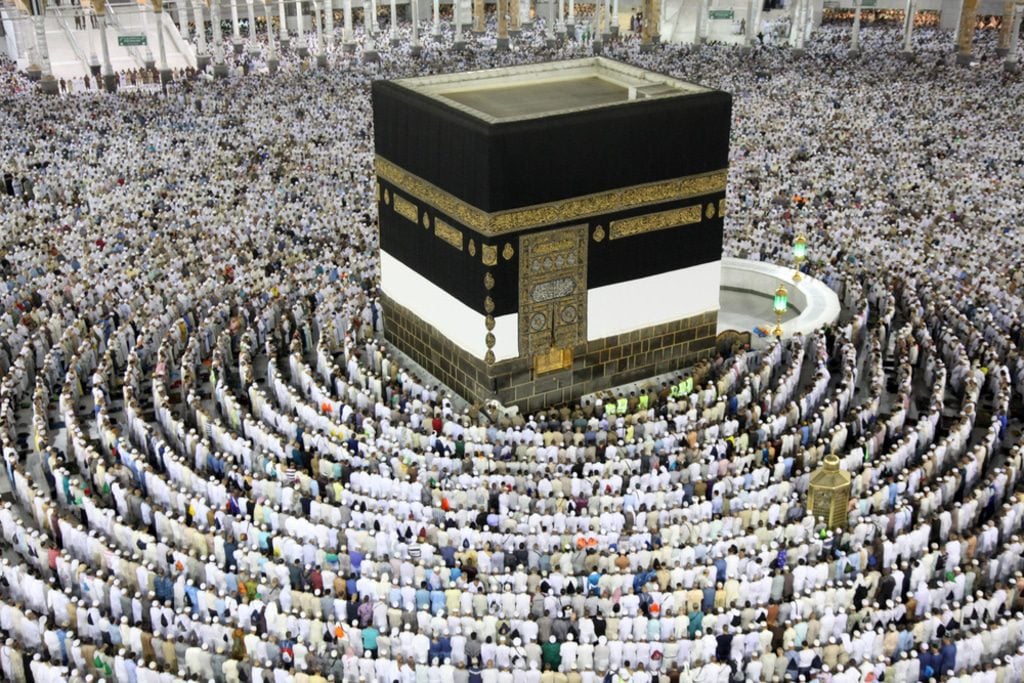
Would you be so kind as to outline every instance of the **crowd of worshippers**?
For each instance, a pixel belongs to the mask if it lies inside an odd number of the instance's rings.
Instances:
[[[285,51],[280,75],[187,79],[159,92],[42,97],[6,64],[0,113],[3,244],[0,271],[0,435],[9,494],[0,510],[0,672],[12,681],[422,682],[733,681],[1015,681],[1024,679],[1024,566],[1021,421],[1024,392],[1019,261],[1024,173],[1019,112],[1024,83],[1000,70],[990,35],[979,38],[980,67],[966,71],[952,66],[952,34],[930,29],[914,33],[918,63],[901,61],[898,30],[864,29],[862,59],[846,57],[848,30],[828,26],[815,34],[801,60],[780,49],[666,46],[645,54],[628,34],[606,50],[612,57],[734,93],[725,250],[729,255],[788,263],[793,237],[807,235],[811,257],[804,269],[838,291],[845,310],[835,327],[710,359],[650,384],[527,415],[460,403],[381,343],[370,82],[378,79],[583,55],[580,45],[546,48],[540,24],[506,53],[495,52],[493,19],[479,49],[454,53],[449,33],[412,59],[407,25],[398,47],[379,41],[380,64],[334,52],[331,69],[313,69]],[[848,527],[829,530],[807,508],[809,476],[831,454],[853,476]]]

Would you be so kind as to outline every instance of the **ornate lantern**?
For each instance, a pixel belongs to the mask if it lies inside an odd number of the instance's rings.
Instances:
[[[807,240],[805,236],[801,234],[795,238],[793,245],[793,253],[796,264],[796,271],[793,276],[793,280],[798,282],[802,279],[802,275],[800,269],[801,264],[806,260],[807,246]]]
[[[850,474],[839,469],[839,459],[832,454],[825,458],[823,466],[812,475],[809,486],[808,507],[815,517],[824,521],[829,529],[845,527],[847,523],[847,512],[850,495],[851,481]]]
[[[781,325],[782,318],[786,313],[788,309],[788,292],[784,285],[780,284],[775,292],[773,300],[773,312],[776,318],[776,323],[772,333],[776,337],[781,337],[783,332]]]

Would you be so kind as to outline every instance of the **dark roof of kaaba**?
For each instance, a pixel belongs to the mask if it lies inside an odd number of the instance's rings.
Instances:
[[[500,123],[622,105],[655,99],[680,97],[709,92],[708,88],[605,58],[595,57],[510,67],[394,80],[394,84],[430,98],[448,107],[462,111],[488,123]]]

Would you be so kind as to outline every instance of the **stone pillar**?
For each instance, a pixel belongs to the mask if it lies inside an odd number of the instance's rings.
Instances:
[[[603,0],[599,0],[594,7],[594,13],[591,28],[591,43],[593,54],[599,54],[603,51],[602,28]]]
[[[497,0],[497,51],[506,51],[509,47],[509,39],[507,13],[509,0]]]
[[[351,0],[344,0],[343,5],[343,19],[344,23],[343,32],[343,48],[346,53],[354,53],[355,49],[353,26],[353,13]]]
[[[565,16],[565,0],[557,0],[557,4],[558,16],[555,25],[556,32],[561,36],[564,37],[566,33]]]
[[[118,80],[113,72],[112,65],[110,60],[109,47],[107,40],[107,28],[105,8],[105,4],[106,0],[93,0],[93,8],[97,17],[99,29],[101,47],[102,63],[102,76],[104,88],[107,92],[115,92],[117,88]]]
[[[746,24],[746,29],[744,38],[747,48],[755,46],[757,32],[756,27],[758,0],[749,0],[747,5]]]
[[[272,0],[260,0],[263,4],[267,27],[268,50],[267,53],[267,64],[268,70],[271,75],[275,74],[278,68],[279,62],[276,52],[274,32],[272,22],[272,12],[269,3]]]
[[[1004,68],[1007,72],[1016,73],[1020,70],[1018,59],[1019,35],[1021,31],[1022,19],[1024,19],[1024,3],[1015,5],[1015,11],[1013,15],[1012,23]]]
[[[210,56],[206,39],[204,6],[202,0],[193,0],[193,10],[195,18],[197,41],[197,69],[204,70],[210,63]]]
[[[151,15],[152,8],[148,6],[143,2],[139,10],[142,18],[143,28],[143,34],[148,37],[150,33],[152,20]],[[146,69],[156,69],[156,61],[151,48],[148,38],[147,43],[142,49],[144,65]]]
[[[654,0],[651,4],[651,25],[650,29],[651,33],[651,42],[656,45],[660,42],[660,16],[662,0]]]
[[[188,41],[190,37],[189,22],[188,3],[178,0],[175,4],[179,30],[183,40]]]
[[[916,14],[916,0],[907,0],[905,14],[902,56],[908,60],[913,60],[912,37],[913,35],[914,21]]]
[[[379,55],[376,49],[376,42],[375,38],[378,32],[377,21],[377,6],[375,1],[368,2],[364,0],[364,20],[366,35],[362,57],[364,62],[379,62]]]
[[[248,31],[249,51],[252,53],[258,51],[258,48],[256,42],[256,32],[257,34],[256,24],[255,5],[254,0],[247,0],[246,4],[247,14]]]
[[[284,0],[278,0],[279,28],[280,42],[282,49],[287,48],[290,42],[286,19],[286,10]]]
[[[422,48],[419,37],[419,0],[411,0],[411,16],[412,24],[411,45],[410,52],[412,56],[419,57],[422,52]]]
[[[1003,18],[998,37],[996,53],[999,57],[1004,57],[1008,54],[1010,38],[1013,23],[1015,16],[1015,5],[1014,0],[1004,0],[1003,5]]]
[[[238,0],[231,0],[230,4],[230,8],[232,24],[232,38],[233,48],[236,54],[240,54],[243,50],[243,45],[240,33],[238,6]]]
[[[653,38],[654,33],[653,25],[654,6],[659,0],[643,0],[642,5],[642,10],[643,18],[641,28],[641,52],[648,52],[652,50],[654,45]]]
[[[399,45],[397,11],[396,0],[390,0],[390,15],[391,19],[390,34],[390,43],[392,47]]]
[[[296,0],[295,4],[296,14],[296,48],[300,58],[304,58],[308,56],[309,52],[302,9],[302,0]]]
[[[324,32],[322,27],[321,8],[321,4],[316,0],[312,0],[313,13],[312,16],[315,32],[316,56],[316,63],[318,67],[324,68],[328,66],[328,61],[325,46],[325,41]]]
[[[556,17],[556,3],[552,0],[548,0],[547,4],[548,10],[548,15],[545,28],[546,42],[546,47],[553,47],[557,44],[556,31],[559,19]],[[559,10],[561,7],[560,0],[557,6]]]
[[[441,37],[440,18],[440,0],[433,0],[432,29],[432,37],[437,41],[439,41]]]
[[[700,0],[695,30],[695,43],[701,45],[705,43],[707,37],[708,27],[708,19],[709,5],[708,0]]]
[[[333,48],[334,42],[334,19],[333,15],[334,7],[334,0],[324,0],[324,27],[326,35],[326,45]]]
[[[452,7],[453,11],[454,35],[453,49],[457,51],[465,50],[466,44],[463,35],[463,26],[461,1],[454,0]]]
[[[520,0],[509,0],[509,17],[510,23],[509,32],[514,37],[518,37],[521,33],[521,29]]]
[[[618,36],[620,28],[619,0],[611,0],[612,7],[611,28],[611,32],[612,36]]]
[[[789,39],[790,48],[798,49],[798,42],[800,33],[801,19],[801,9],[803,0],[793,0],[791,15],[791,31]]]
[[[484,0],[473,0],[474,15],[473,20],[473,34],[477,36],[483,35],[485,32],[485,5]]]
[[[228,76],[228,68],[224,58],[223,43],[223,34],[221,28],[220,1],[214,0],[211,3],[211,15],[213,50],[213,72],[216,77],[221,78]]]
[[[956,60],[957,65],[968,65],[973,59],[973,40],[975,33],[975,29],[978,0],[964,0],[960,18],[957,41],[958,49]]]
[[[532,27],[532,19],[530,9],[530,0],[518,0],[519,10],[519,23],[520,27]]]
[[[566,20],[566,32],[571,40],[575,40],[575,0],[568,0],[568,16]]]
[[[859,39],[861,23],[861,0],[853,0],[855,9],[853,27],[852,26],[849,54],[854,55],[860,55],[860,50]]]
[[[157,67],[161,84],[165,84],[171,80],[171,72],[168,66],[166,56],[165,35],[163,5],[163,0],[152,0],[152,8],[155,19],[157,35],[158,53]]]

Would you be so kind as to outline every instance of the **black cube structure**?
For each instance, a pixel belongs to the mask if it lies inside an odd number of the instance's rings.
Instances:
[[[574,399],[585,393],[677,369],[713,351],[716,329],[732,96],[603,58],[595,58],[373,83],[373,93],[382,288],[386,338],[469,400],[495,399],[528,411]]]

